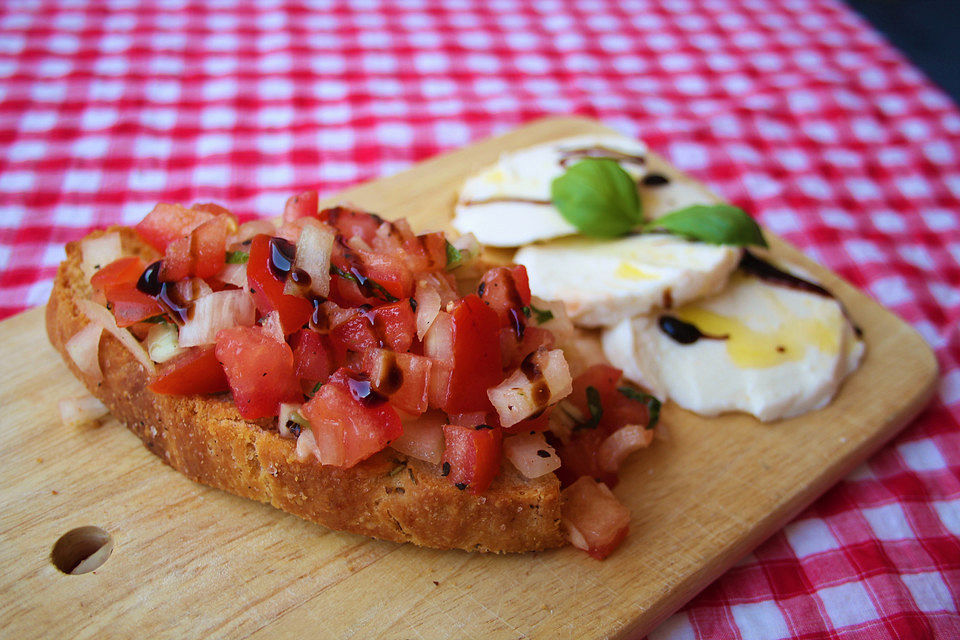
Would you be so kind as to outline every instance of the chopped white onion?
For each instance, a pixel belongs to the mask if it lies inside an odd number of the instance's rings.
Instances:
[[[548,445],[542,433],[523,433],[505,438],[503,442],[504,455],[526,478],[535,478],[554,471],[561,466],[561,461],[553,448]]]
[[[68,427],[72,428],[84,425],[97,420],[109,413],[109,409],[98,399],[90,395],[86,395],[75,398],[61,400],[59,403],[59,408],[63,424]]]
[[[607,437],[601,444],[597,451],[597,460],[603,470],[614,473],[618,470],[623,461],[633,452],[651,445],[654,435],[654,430],[645,428],[640,425],[633,424],[624,426]]]
[[[498,413],[502,427],[509,427],[533,415],[570,394],[572,390],[572,380],[562,351],[558,349],[547,351],[542,348],[529,356],[541,374],[531,381],[521,369],[516,370],[497,386],[488,389],[487,394]],[[546,398],[539,388],[539,384],[545,384],[549,393]]]
[[[224,283],[233,285],[243,289],[247,289],[248,285],[246,264],[226,264],[223,270],[217,275],[217,279]]]
[[[336,234],[330,227],[312,218],[305,218],[301,233],[297,242],[294,266],[306,272],[310,278],[310,289],[314,294],[325,297],[329,294],[330,280],[330,259]]]
[[[252,297],[247,290],[225,290],[208,294],[195,300],[192,317],[180,328],[179,341],[181,347],[197,346],[214,343],[220,330],[236,326],[252,326],[255,321],[255,305]]]
[[[122,248],[120,235],[116,231],[95,237],[88,237],[81,241],[80,246],[82,259],[81,266],[86,282],[100,269],[122,257]]]
[[[127,329],[118,327],[112,314],[104,307],[90,300],[80,299],[77,303],[85,315],[93,322],[97,324],[117,338],[138,362],[144,366],[150,374],[156,374],[156,368],[145,349]]]
[[[288,422],[292,421],[302,426],[301,433],[304,429],[308,429],[308,422],[298,413],[302,404],[292,403],[281,403],[278,419],[278,432],[282,437],[291,438],[297,437],[291,431],[288,426]]]
[[[438,314],[441,307],[441,297],[436,284],[426,279],[419,279],[416,284],[414,298],[417,306],[416,313],[416,319],[417,335],[418,339],[423,340]]]
[[[286,337],[281,323],[279,311],[273,310],[261,319],[261,325],[265,334],[282,343],[286,341]]]
[[[175,325],[164,322],[153,325],[150,329],[145,340],[145,345],[151,360],[157,363],[162,363],[168,361],[182,352],[179,344],[178,335],[178,331]]]
[[[92,323],[85,326],[66,342],[65,348],[71,359],[84,374],[91,377],[94,382],[99,381],[104,377],[99,362],[99,345],[103,327],[96,323]]]
[[[311,429],[305,427],[297,438],[295,453],[298,460],[303,462],[312,457],[319,461],[320,459],[320,452],[314,435]]]
[[[443,427],[446,422],[446,418],[442,412],[429,412],[419,417],[403,421],[403,434],[389,445],[394,449],[408,456],[435,464],[440,464],[444,448],[444,440]]]
[[[227,243],[228,247],[245,242],[250,239],[259,234],[273,235],[277,232],[277,227],[275,223],[269,220],[258,219],[241,224],[236,232],[228,238]]]
[[[464,253],[469,254],[463,257],[466,262],[480,255],[480,245],[473,233],[468,233],[458,237],[450,243],[462,254]]]

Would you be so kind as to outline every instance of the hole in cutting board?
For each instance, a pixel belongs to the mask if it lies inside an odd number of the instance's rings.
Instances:
[[[70,530],[58,539],[51,552],[51,561],[61,572],[71,575],[78,575],[92,571],[104,564],[111,554],[113,547],[113,540],[109,533],[100,527],[92,526],[85,526]]]

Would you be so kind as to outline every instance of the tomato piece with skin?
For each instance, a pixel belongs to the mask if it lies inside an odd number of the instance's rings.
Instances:
[[[332,329],[329,334],[332,340],[342,345],[345,349],[356,352],[363,352],[367,350],[380,348],[384,345],[375,331],[372,323],[367,313],[358,313],[355,316],[339,324]]]
[[[322,464],[346,468],[351,467],[381,450],[403,433],[403,426],[395,409],[381,396],[372,390],[369,382],[354,378],[342,367],[335,372],[310,400],[301,407],[300,412],[309,422],[316,441],[319,459]]]
[[[487,389],[498,384],[503,378],[500,353],[499,323],[495,312],[482,302],[478,296],[471,294],[456,303],[452,313],[452,363],[441,408],[448,413],[463,413],[477,411],[489,411],[491,406],[487,393]]]
[[[310,392],[318,382],[325,381],[343,359],[343,354],[339,358],[329,336],[322,335],[309,329],[301,329],[292,335],[289,342],[293,351],[295,375],[301,382],[301,388],[306,392]]]
[[[429,358],[409,353],[399,353],[383,349],[373,349],[364,353],[359,366],[373,384],[378,392],[388,397],[392,405],[408,414],[419,415],[428,409],[428,391],[432,362]]]
[[[526,270],[523,265],[508,267],[495,267],[490,269],[484,274],[478,287],[481,299],[493,309],[497,314],[501,327],[514,327],[519,337],[523,332],[522,326],[526,324],[526,318],[522,310],[524,306],[529,306],[531,299],[531,294]]]
[[[442,467],[449,480],[460,489],[469,489],[471,493],[477,495],[483,493],[490,485],[500,470],[501,461],[502,430],[497,427],[486,425],[469,426],[453,425],[445,425],[443,429],[445,442]]]
[[[95,289],[104,290],[110,287],[120,284],[136,283],[146,267],[140,257],[132,256],[120,258],[98,270],[91,278],[91,284]]]
[[[413,343],[416,335],[416,315],[411,305],[409,298],[391,304],[375,307],[371,312],[374,332],[394,351],[399,352],[408,351]]]
[[[210,278],[219,273],[225,265],[226,243],[231,223],[228,216],[220,215],[199,225],[187,235],[169,243],[161,263],[160,280],[166,282],[175,282],[189,277]]]
[[[170,243],[189,234],[192,230],[216,216],[211,212],[203,210],[190,209],[178,204],[160,203],[135,226],[136,230],[145,241],[159,251],[164,252]]]
[[[278,312],[284,333],[288,335],[299,329],[310,320],[313,310],[313,304],[304,297],[284,294],[285,280],[277,276],[270,267],[271,253],[271,237],[261,233],[251,240],[249,257],[247,265],[247,279],[258,310],[264,315],[274,310]]]
[[[617,499],[607,486],[587,477],[583,477],[562,491],[563,506],[562,523],[569,541],[575,546],[585,551],[591,556],[599,560],[604,559],[620,545],[628,533],[630,516],[628,509]]]
[[[238,410],[241,416],[248,419],[275,416],[279,413],[279,405],[284,402],[299,402],[303,395],[295,374],[293,353],[290,346],[268,335],[259,327],[234,327],[220,331],[217,337],[216,357],[223,367]]]
[[[230,387],[223,367],[217,359],[214,346],[190,349],[162,366],[155,381],[147,388],[156,393],[174,395],[210,394],[228,391]]]
[[[285,204],[283,215],[284,222],[291,222],[300,218],[311,216],[316,217],[318,213],[318,193],[314,190],[310,190],[290,197]]]
[[[378,215],[342,206],[338,206],[321,210],[317,216],[322,221],[333,227],[343,236],[344,240],[348,240],[354,237],[360,237],[366,244],[371,245],[376,235],[377,230],[384,221]]]
[[[137,289],[135,282],[126,282],[107,287],[104,292],[105,297],[116,320],[119,327],[127,327],[152,317],[162,315],[164,310],[160,303],[153,297],[146,294]]]

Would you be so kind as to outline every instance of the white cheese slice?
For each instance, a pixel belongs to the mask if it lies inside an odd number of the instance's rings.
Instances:
[[[589,155],[614,158],[634,179],[640,179],[647,173],[645,144],[619,135],[593,135],[568,138],[501,155],[497,164],[482,171],[467,180],[459,195],[452,226],[462,233],[473,233],[482,244],[503,247],[521,246],[535,241],[574,234],[578,230],[563,218],[551,203],[551,182],[564,173],[566,167]],[[681,190],[678,196],[669,184],[656,188],[658,198],[672,203],[676,199],[703,198]]]
[[[691,344],[680,344],[658,327],[659,314],[627,320],[604,332],[602,342],[606,356],[632,380],[652,391],[661,400],[671,399],[684,408],[706,416],[741,410],[765,421],[791,417],[825,406],[834,396],[844,378],[858,366],[865,349],[838,302],[831,298],[768,283],[737,271],[726,290],[715,296],[665,313],[690,323],[715,338],[701,338]]]
[[[660,308],[670,308],[721,290],[740,259],[743,250],[735,247],[703,244],[664,234],[643,234],[612,240],[596,240],[579,237],[561,239],[520,248],[513,261],[526,267],[532,293],[540,298],[563,301],[572,320],[581,327],[611,326],[624,319]]]

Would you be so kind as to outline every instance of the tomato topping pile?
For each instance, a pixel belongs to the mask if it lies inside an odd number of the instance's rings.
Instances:
[[[475,242],[455,246],[440,233],[415,234],[404,220],[388,222],[375,215],[344,206],[318,211],[317,193],[311,191],[289,198],[279,222],[254,221],[243,224],[219,205],[157,205],[135,229],[162,257],[149,264],[137,256],[124,256],[98,270],[90,280],[94,296],[141,341],[158,367],[149,387],[155,393],[176,395],[230,393],[242,418],[267,421],[277,416],[279,434],[297,439],[296,456],[343,468],[354,466],[387,447],[438,466],[438,474],[465,493],[483,494],[512,462],[515,471],[531,478],[556,470],[571,510],[563,519],[571,541],[599,558],[611,552],[626,532],[625,510],[608,489],[616,484],[619,465],[633,451],[649,444],[659,405],[651,397],[622,383],[620,371],[606,365],[582,366],[576,379],[570,375],[562,336],[550,329],[568,322],[561,306],[547,312],[535,306],[547,304],[532,297],[524,266],[488,266],[480,262]]]

